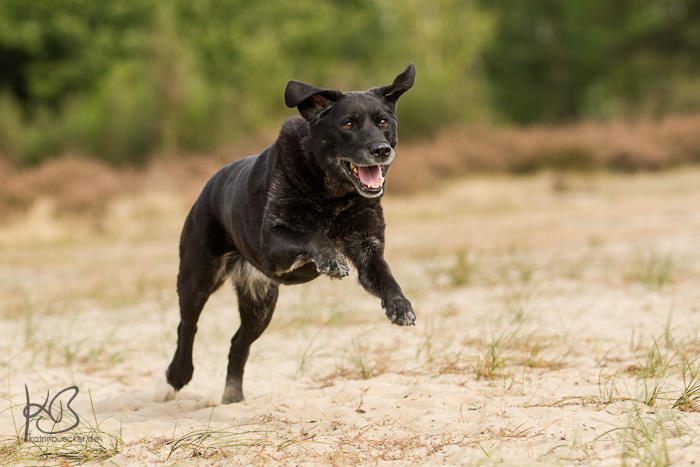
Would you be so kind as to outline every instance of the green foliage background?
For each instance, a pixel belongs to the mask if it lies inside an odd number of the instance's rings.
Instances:
[[[387,84],[412,60],[419,71],[416,86],[399,105],[402,137],[430,136],[446,126],[479,120],[516,123],[559,123],[581,118],[607,118],[695,111],[699,108],[700,0],[385,0],[168,0],[0,0],[0,156],[17,164],[30,164],[72,150],[117,164],[144,162],[151,154],[171,154],[181,151],[205,151],[234,141],[243,134],[276,127],[294,112],[284,107],[282,96],[287,79],[293,78],[326,87],[348,90]]]

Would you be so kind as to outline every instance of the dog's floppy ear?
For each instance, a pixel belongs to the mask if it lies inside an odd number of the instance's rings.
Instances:
[[[378,95],[383,99],[391,104],[395,105],[401,95],[410,89],[414,85],[416,72],[414,63],[410,62],[404,71],[396,77],[392,84],[387,86],[373,88],[369,91]]]
[[[287,84],[285,92],[285,103],[289,108],[297,107],[300,113],[306,120],[310,121],[320,112],[342,98],[343,94],[339,91],[315,87],[299,81],[294,80],[290,80]]]

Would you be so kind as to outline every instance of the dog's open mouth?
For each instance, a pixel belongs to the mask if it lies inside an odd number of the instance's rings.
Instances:
[[[380,193],[382,191],[386,173],[387,166],[385,165],[359,166],[343,159],[342,164],[348,174],[356,183],[359,189],[364,192],[370,194]]]

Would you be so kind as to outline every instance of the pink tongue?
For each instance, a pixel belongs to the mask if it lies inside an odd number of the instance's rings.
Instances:
[[[374,186],[381,185],[383,181],[383,178],[381,173],[381,169],[379,165],[367,167],[358,166],[359,177],[362,183],[368,186]]]

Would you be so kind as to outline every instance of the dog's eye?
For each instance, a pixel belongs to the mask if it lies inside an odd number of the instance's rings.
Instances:
[[[353,122],[349,121],[345,123],[344,126],[346,129],[350,129],[354,127]]]
[[[387,121],[385,119],[381,119],[383,120],[380,120],[379,125],[381,127],[386,127],[387,125]]]

